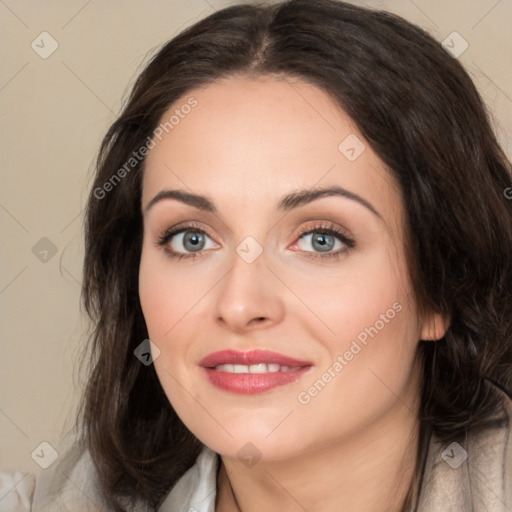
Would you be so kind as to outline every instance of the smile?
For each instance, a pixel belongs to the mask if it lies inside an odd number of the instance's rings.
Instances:
[[[291,368],[288,366],[281,366],[276,363],[267,364],[263,363],[250,365],[230,364],[224,364],[216,366],[213,370],[239,374],[246,373],[257,374],[283,372],[287,372],[299,370],[302,368],[300,367]]]
[[[210,384],[219,389],[233,393],[244,394],[252,394],[261,393],[296,381],[312,368],[312,363],[308,361],[303,361],[281,354],[264,350],[253,350],[246,352],[242,352],[231,350],[225,350],[210,354],[199,363],[203,372]]]

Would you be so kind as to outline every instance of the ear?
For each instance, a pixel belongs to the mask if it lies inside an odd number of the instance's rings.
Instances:
[[[429,313],[423,321],[420,335],[420,339],[425,340],[432,341],[436,341],[441,339],[445,334],[449,327],[450,323],[450,319],[446,316],[439,313]]]

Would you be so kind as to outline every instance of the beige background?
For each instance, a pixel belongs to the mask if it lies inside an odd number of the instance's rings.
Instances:
[[[82,219],[93,163],[102,136],[119,111],[122,99],[148,54],[192,22],[232,2],[210,0],[132,1],[81,0],[60,2],[0,0],[0,52],[1,164],[0,223],[2,242],[0,275],[1,339],[0,380],[0,470],[17,469],[34,472],[40,469],[31,458],[32,451],[44,440],[59,450],[61,432],[71,425],[80,388],[76,358],[84,342],[87,323],[79,308],[82,257]],[[460,59],[473,77],[495,118],[499,137],[508,155],[512,158],[512,0],[507,0],[389,0],[358,2],[395,12],[425,28],[441,41],[455,30],[470,44]],[[45,30],[58,42],[58,49],[47,59],[41,58],[31,47],[31,43]],[[43,236],[50,240],[56,252],[46,254],[46,263],[37,257],[32,248]]]

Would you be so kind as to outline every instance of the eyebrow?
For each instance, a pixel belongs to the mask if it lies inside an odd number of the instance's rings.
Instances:
[[[306,189],[291,193],[283,197],[278,204],[278,210],[283,211],[288,211],[312,202],[320,198],[334,196],[339,196],[349,199],[358,203],[366,208],[379,218],[383,220],[381,215],[368,201],[356,194],[338,186],[331,186],[331,187],[312,189]],[[213,202],[207,197],[179,190],[162,190],[150,201],[144,209],[144,214],[158,202],[168,199],[174,199],[201,210],[217,214],[217,210]]]

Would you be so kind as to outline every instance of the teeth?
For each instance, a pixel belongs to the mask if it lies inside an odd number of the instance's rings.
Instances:
[[[268,373],[275,373],[280,371],[285,372],[295,371],[300,369],[302,367],[297,367],[281,366],[275,363],[268,364],[262,363],[257,364],[248,365],[234,364],[224,364],[216,366],[215,369],[217,371],[222,371],[230,373],[235,373],[239,374],[244,373],[251,373],[255,374]]]
[[[234,365],[230,364],[222,364],[224,365],[219,365],[216,367],[214,368],[218,371],[223,371],[231,373],[235,372],[234,371]]]
[[[268,371],[268,369],[267,364],[259,363],[261,364],[254,364],[249,366],[248,369],[249,373],[267,373]]]

